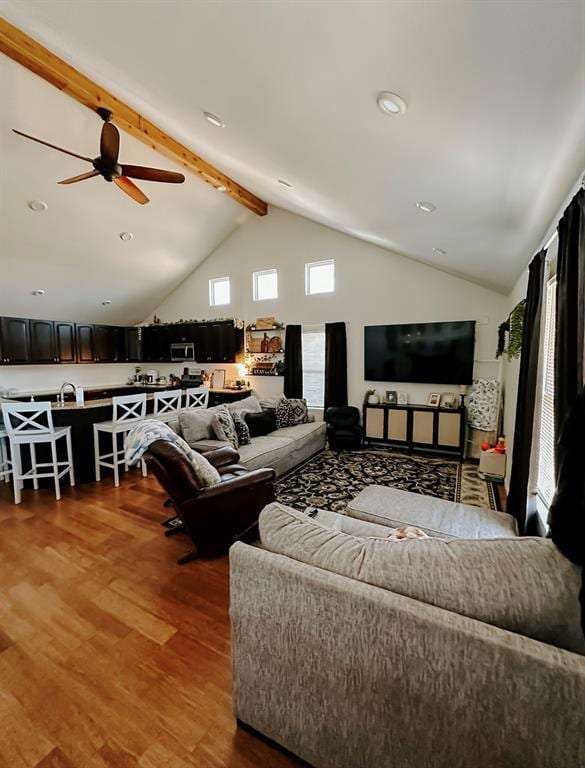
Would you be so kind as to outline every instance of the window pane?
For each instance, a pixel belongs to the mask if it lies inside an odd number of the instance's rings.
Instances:
[[[542,377],[541,384],[542,399],[540,405],[540,424],[538,454],[537,494],[546,509],[550,506],[555,492],[555,458],[554,453],[555,441],[554,418],[554,403],[555,383],[554,370],[555,348],[556,302],[556,279],[550,280],[547,287],[543,349]]]
[[[212,306],[225,305],[230,304],[230,283],[229,278],[218,278],[210,280],[210,305]]]
[[[306,294],[312,294],[334,292],[334,260],[306,264]]]
[[[325,335],[323,326],[303,328],[302,337],[303,388],[303,394],[309,406],[320,408],[324,407],[324,383],[325,361]]]
[[[277,274],[277,270],[266,270],[254,273],[254,301],[273,299],[278,298]]]

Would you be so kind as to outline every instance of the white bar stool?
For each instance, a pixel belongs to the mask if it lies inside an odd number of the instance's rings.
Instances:
[[[21,503],[21,491],[24,481],[32,480],[34,489],[38,491],[40,478],[52,477],[54,481],[56,499],[61,500],[60,478],[69,473],[70,486],[75,486],[70,427],[53,427],[51,402],[32,402],[30,403],[4,403],[2,407],[5,427],[9,438],[12,458],[12,470],[15,504]],[[37,462],[36,446],[50,443],[51,455],[51,462]],[[28,445],[30,450],[31,469],[23,473],[21,449],[21,445]],[[57,452],[57,441],[65,437],[67,456],[67,460],[59,462]]]
[[[5,429],[1,426],[2,422],[1,412],[0,415],[0,481],[4,480],[4,482],[9,483],[10,481],[10,476],[12,472],[12,465],[8,448],[8,435]]]
[[[101,467],[112,468],[114,473],[114,486],[119,487],[119,466],[124,464],[124,470],[128,469],[124,459],[124,449],[118,448],[118,435],[125,436],[139,421],[143,420],[146,414],[146,394],[120,396],[112,398],[113,416],[111,421],[101,422],[93,424],[96,481],[101,481]],[[111,438],[111,453],[100,454],[100,433],[110,434]],[[147,475],[145,462],[141,462],[143,476]],[[111,463],[107,460],[111,458]]]
[[[184,409],[204,408],[208,408],[209,392],[209,388],[202,386],[202,387],[186,389],[185,392],[185,402]]]
[[[181,408],[181,403],[182,393],[179,388],[178,390],[170,390],[154,393],[154,410],[152,416],[156,419],[165,422],[167,422],[177,417],[178,413]]]

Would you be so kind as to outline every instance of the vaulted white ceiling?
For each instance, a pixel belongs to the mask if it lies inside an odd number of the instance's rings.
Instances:
[[[248,214],[239,205],[189,174],[182,185],[137,182],[152,202],[141,207],[113,185],[99,177],[69,186],[58,186],[57,181],[88,171],[88,167],[81,161],[14,135],[13,127],[88,157],[99,155],[99,139],[102,123],[98,116],[8,58],[0,54],[0,315],[9,315],[123,323],[140,323]],[[120,156],[123,162],[179,170],[170,161],[122,132]],[[43,200],[48,206],[44,213],[32,212],[27,205],[31,200]],[[119,236],[123,232],[131,232],[135,238],[124,243]],[[31,295],[36,288],[46,291],[42,298]],[[113,303],[103,307],[104,299]]]
[[[9,0],[0,5],[7,17],[268,202],[505,292],[528,261],[585,164],[585,5],[583,0],[495,2],[472,0],[253,2],[245,0],[209,2],[117,0]],[[69,255],[82,251],[77,221],[93,213],[113,232],[138,226],[138,216],[152,216],[167,232],[151,250],[161,256],[144,262],[150,275],[174,267],[176,276],[185,267],[186,250],[204,250],[235,222],[233,204],[193,179],[193,215],[183,190],[165,189],[145,214],[124,200],[108,201],[117,195],[100,180],[91,193],[75,189],[75,245],[69,244]],[[95,120],[86,110],[71,130],[57,113],[47,114],[23,92],[17,107],[28,116],[24,128],[90,152]],[[29,161],[42,153],[46,163],[22,196],[64,195],[71,190],[47,190],[52,181],[76,170],[75,162],[32,146],[26,147],[27,173],[38,173]],[[405,116],[385,117],[376,107],[376,93],[385,89],[398,92],[409,104]],[[125,153],[138,163],[148,152],[124,137]],[[227,127],[218,130],[202,120],[203,109],[220,115]],[[438,206],[433,214],[420,213],[414,204],[422,199]],[[8,149],[23,159],[23,147],[10,138]],[[129,252],[125,244],[115,243],[116,259]],[[279,177],[295,185],[292,191],[277,185]],[[208,235],[213,215],[217,221],[214,237]],[[204,249],[199,237],[198,226],[207,233]],[[67,112],[83,109],[71,101]],[[138,237],[129,247],[140,249]]]

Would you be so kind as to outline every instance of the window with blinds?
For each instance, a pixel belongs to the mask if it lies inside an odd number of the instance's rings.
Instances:
[[[554,412],[555,377],[554,372],[555,346],[556,302],[556,278],[552,278],[547,285],[543,348],[541,389],[542,397],[540,405],[540,428],[538,448],[537,496],[540,503],[538,506],[548,511],[555,492],[555,466],[554,449],[555,445]]]
[[[324,408],[324,385],[325,363],[325,330],[323,325],[302,327],[302,354],[303,376],[303,394],[309,407],[318,408]]]

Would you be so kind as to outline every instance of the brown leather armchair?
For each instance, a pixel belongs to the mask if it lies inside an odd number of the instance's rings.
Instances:
[[[199,556],[211,556],[225,553],[236,539],[244,537],[252,541],[257,535],[257,522],[259,514],[264,506],[274,500],[274,486],[275,473],[273,469],[261,469],[250,471],[238,464],[239,454],[232,448],[226,447],[205,453],[205,457],[217,468],[221,476],[221,482],[216,486],[202,487],[190,462],[177,448],[167,441],[159,440],[152,443],[144,458],[149,468],[169,495],[176,513],[196,547],[196,552],[192,552],[178,560],[180,565]]]

